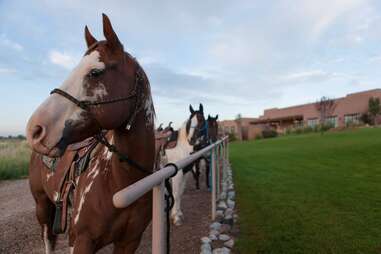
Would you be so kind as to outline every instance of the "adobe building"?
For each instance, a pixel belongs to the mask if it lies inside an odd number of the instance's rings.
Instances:
[[[305,127],[313,127],[321,123],[321,113],[318,109],[317,102],[283,108],[273,108],[264,110],[264,114],[258,118],[241,118],[244,119],[252,119],[246,121],[240,122],[237,120],[224,121],[220,122],[221,129],[231,131],[228,133],[234,133],[238,139],[243,140],[256,138],[254,137],[264,129],[269,128],[276,130],[279,133],[284,133],[288,128]],[[381,99],[381,89],[374,89],[371,90],[349,94],[344,97],[335,99],[333,101],[333,106],[329,112],[329,115],[325,115],[325,121],[331,124],[335,127],[344,127],[350,124],[361,124],[361,115],[368,112],[368,102],[371,97],[377,97]],[[378,118],[376,122],[380,123],[380,118]]]
[[[223,136],[230,134],[234,135],[237,139],[242,140],[252,139],[256,136],[252,133],[253,126],[251,126],[251,123],[256,120],[258,119],[256,118],[238,118],[240,119],[233,120],[229,120],[219,121],[219,133],[222,137]]]

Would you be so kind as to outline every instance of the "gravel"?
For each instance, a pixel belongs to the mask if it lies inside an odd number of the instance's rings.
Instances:
[[[5,254],[12,254],[16,253],[23,254],[29,253],[36,254],[44,253],[43,243],[40,236],[41,230],[36,219],[34,201],[30,193],[28,180],[5,181],[0,182],[0,253]],[[187,254],[200,253],[200,247],[199,243],[202,236],[208,235],[211,218],[210,192],[207,191],[205,186],[201,184],[201,190],[196,190],[193,179],[189,176],[187,188],[183,197],[182,208],[185,218],[184,224],[179,227],[171,226],[171,253],[182,253]],[[139,254],[151,253],[151,226],[149,226],[143,236],[143,239],[137,252]],[[58,240],[55,253],[69,253],[67,242],[65,235],[61,235]],[[112,247],[108,246],[97,253],[111,253]],[[209,247],[205,246],[205,251],[209,250]],[[206,182],[201,178],[200,183]]]

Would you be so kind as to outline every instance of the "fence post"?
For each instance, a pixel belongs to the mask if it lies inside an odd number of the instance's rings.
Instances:
[[[212,220],[215,220],[216,212],[216,152],[216,148],[214,147],[211,152],[211,162],[212,180],[212,186],[211,184],[212,190]]]
[[[165,209],[164,194],[164,180],[161,183],[153,188],[153,192],[152,196],[153,200],[152,215],[152,254],[162,254],[166,253],[166,248],[169,246],[166,246],[166,229],[165,225],[166,221],[164,210]]]
[[[220,176],[218,180],[218,184],[220,187],[219,191],[220,190],[218,198],[219,196],[220,198],[220,194],[224,191],[222,184],[223,181],[225,176],[224,171],[224,163],[223,156],[222,156],[224,151],[223,149],[222,142],[217,146],[219,146],[219,150],[218,157],[219,164],[218,171],[220,172]]]
[[[216,197],[216,201],[219,197],[220,193],[220,169],[219,152],[219,145],[217,145],[216,148],[215,158],[216,168]]]
[[[222,169],[222,176],[224,182],[226,178],[225,165],[226,167],[225,156],[225,151],[226,153],[225,147],[225,143],[224,140],[221,144],[221,148],[222,150],[221,155],[222,167],[221,171]],[[225,191],[224,189],[223,191]]]
[[[227,147],[226,160],[228,163],[229,161],[229,138],[226,138]]]

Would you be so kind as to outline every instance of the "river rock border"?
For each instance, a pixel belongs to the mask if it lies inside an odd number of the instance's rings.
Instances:
[[[215,221],[209,226],[209,235],[201,238],[201,247],[200,254],[229,254],[234,245],[234,239],[232,235],[232,229],[238,218],[238,216],[235,210],[235,196],[234,185],[232,175],[232,170],[229,162],[226,166],[226,170],[222,180],[222,192],[221,192],[217,202],[216,217]]]

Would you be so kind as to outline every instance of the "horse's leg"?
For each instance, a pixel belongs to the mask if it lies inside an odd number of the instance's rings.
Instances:
[[[95,245],[88,235],[83,234],[76,237],[74,244],[74,245],[70,250],[71,252],[69,253],[74,254],[91,254],[95,253]]]
[[[55,207],[48,197],[44,190],[42,181],[41,172],[41,167],[43,167],[38,155],[34,153],[32,153],[29,170],[29,180],[30,188],[31,192],[36,204],[36,216],[41,227],[42,237],[45,247],[45,253],[51,253],[54,249],[56,241],[56,235],[54,235],[52,231],[54,219],[55,211]]]
[[[42,237],[44,242],[45,248],[45,253],[47,254],[51,254],[54,249],[56,241],[56,236],[52,231],[55,211],[55,207],[53,203],[51,202],[47,196],[45,196],[39,195],[36,199],[36,215],[42,230]]]
[[[200,162],[201,162],[199,159],[197,162],[196,160],[195,166],[195,170],[196,168],[195,172],[196,188],[196,189],[200,189],[199,183],[200,169]]]
[[[200,172],[199,165],[199,161],[196,161],[192,166],[191,172],[192,172],[193,177],[195,181],[196,187],[196,189],[200,189],[199,184],[199,178]]]
[[[171,212],[171,214],[172,220],[174,225],[179,226],[182,224],[182,219],[183,215],[181,211],[181,201],[182,195],[184,191],[184,185],[185,177],[182,170],[180,170],[177,174],[177,175],[173,177],[172,186],[173,190],[174,202],[174,206]]]
[[[126,244],[124,244],[121,242],[115,243],[114,246],[113,254],[134,254],[139,246],[141,239],[142,234],[138,239],[131,241]]]
[[[205,160],[205,165],[206,171],[205,169],[206,175],[206,185],[207,189],[210,189],[210,162],[209,164],[207,160]]]

